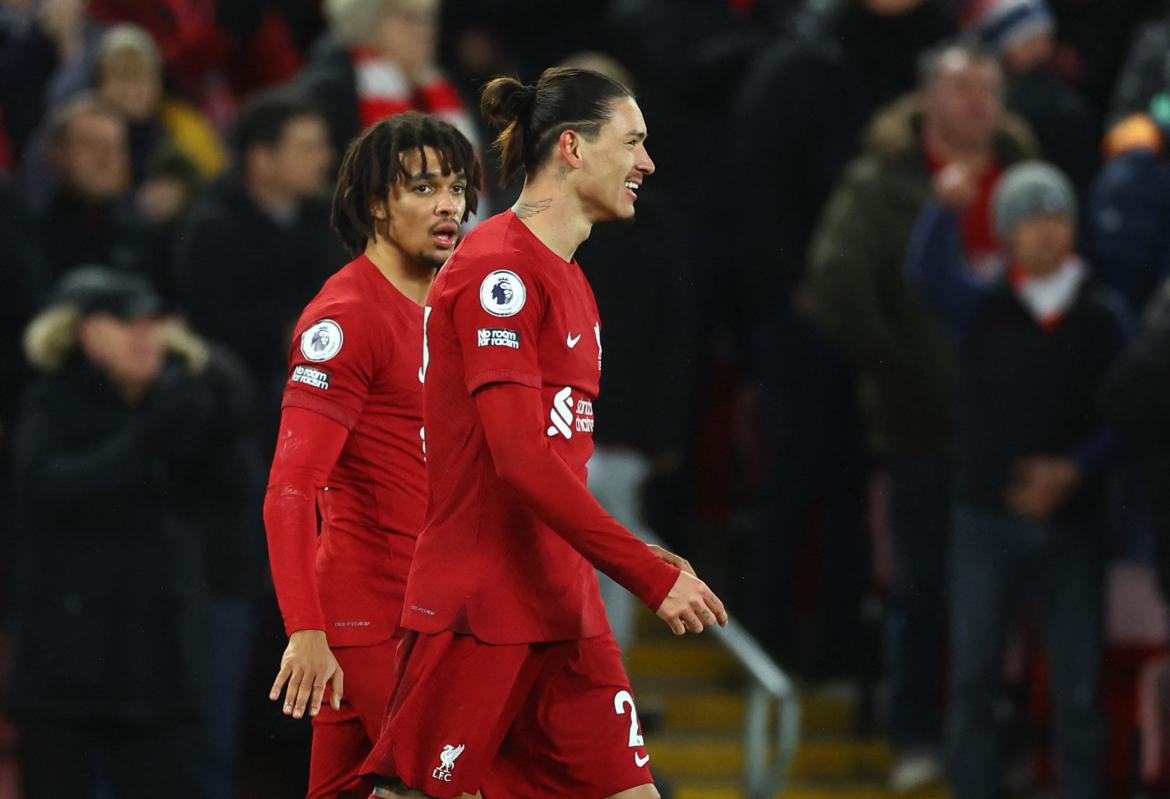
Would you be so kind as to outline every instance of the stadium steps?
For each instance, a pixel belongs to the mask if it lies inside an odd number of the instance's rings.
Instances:
[[[746,799],[742,789],[744,756],[742,735],[746,708],[744,675],[733,657],[711,636],[672,637],[659,620],[648,614],[639,621],[639,641],[626,652],[626,663],[648,731],[647,749],[654,772],[670,783],[673,799]],[[947,793],[940,788],[895,795],[886,788],[892,755],[885,740],[857,735],[858,703],[855,691],[828,688],[806,691],[802,696],[802,740],[794,759],[789,784],[777,799],[934,799],[946,799]]]

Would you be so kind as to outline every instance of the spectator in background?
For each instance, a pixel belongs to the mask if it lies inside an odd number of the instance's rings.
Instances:
[[[19,535],[14,593],[13,668],[7,703],[22,729],[21,769],[26,799],[88,796],[102,775],[122,797],[191,796],[190,725],[206,687],[202,660],[209,643],[201,637],[203,536],[195,521],[200,505],[237,477],[230,461],[221,457],[218,444],[232,445],[214,432],[220,419],[214,396],[200,377],[208,359],[205,346],[162,316],[162,301],[142,278],[91,266],[63,278],[49,306],[27,327],[26,356],[41,373],[25,396],[14,438],[14,498]]]
[[[937,0],[847,0],[832,6],[834,12],[817,17],[813,33],[803,38],[780,37],[761,51],[740,86],[735,102],[734,123],[738,167],[750,170],[772,188],[759,199],[766,204],[759,213],[774,222],[766,236],[752,235],[744,253],[748,275],[747,290],[757,311],[767,312],[777,291],[788,293],[802,281],[809,240],[822,210],[847,163],[858,153],[864,128],[877,110],[915,88],[918,62],[922,53],[954,32],[945,10]]]
[[[477,127],[459,95],[441,71],[436,60],[439,0],[324,0],[323,9],[329,30],[314,47],[309,62],[296,81],[323,109],[328,120],[334,147],[340,151],[362,130],[386,116],[410,110],[424,111],[452,124],[475,145],[480,139]]]
[[[46,205],[35,212],[35,232],[46,262],[46,280],[51,282],[72,269],[85,264],[104,263],[117,271],[132,272],[153,276],[158,270],[159,249],[137,212],[130,194],[130,172],[126,125],[121,116],[103,102],[90,95],[81,95],[53,113],[47,124],[47,154],[55,185]]]
[[[74,58],[81,51],[82,5],[81,0],[48,0],[36,6],[9,1],[0,4],[0,169],[14,171],[46,110],[45,95],[47,86],[60,63]]]
[[[1170,132],[1170,12],[1166,12],[1144,24],[1135,32],[1123,65],[1117,77],[1106,123],[1111,127],[1131,115],[1150,115],[1163,132]]]
[[[304,304],[313,296],[327,277],[348,260],[329,227],[329,206],[324,194],[333,158],[325,121],[314,105],[287,91],[278,90],[255,96],[243,106],[233,132],[234,169],[207,189],[195,204],[177,241],[173,277],[180,304],[193,327],[238,355],[258,382],[264,449],[272,446],[279,414],[279,392],[285,380],[286,355],[291,328]]]
[[[133,181],[137,187],[146,180],[149,164],[158,151],[168,143],[190,160],[204,178],[214,178],[226,167],[226,157],[215,131],[210,124],[195,108],[184,102],[164,97],[162,63],[157,45],[145,30],[133,24],[121,24],[108,29],[99,40],[95,65],[95,91],[104,102],[123,116],[127,123]]]
[[[218,121],[221,114],[234,108],[239,97],[290,81],[303,63],[294,31],[311,4],[285,0],[231,0],[227,2],[208,2],[198,0],[86,0],[89,15],[100,27],[131,22],[146,29],[158,44],[171,82],[182,95],[196,101]]]
[[[1020,116],[1029,124],[1046,158],[1068,175],[1079,194],[1086,190],[1098,167],[1099,125],[1087,101],[1065,83],[1055,70],[1053,60],[1055,46],[1054,21],[1045,0],[978,0],[966,9],[970,33],[999,57],[1006,76],[1005,107]]]
[[[850,165],[815,234],[810,252],[808,287],[811,315],[822,332],[847,355],[855,370],[869,446],[888,476],[888,519],[893,561],[885,653],[890,683],[890,734],[900,756],[891,777],[894,788],[907,788],[937,778],[946,587],[945,556],[948,526],[955,357],[938,324],[914,296],[905,280],[905,256],[914,220],[931,193],[931,175],[951,163],[966,163],[979,190],[961,219],[966,259],[985,275],[995,271],[996,237],[991,223],[990,196],[1001,170],[1030,151],[1029,137],[1003,116],[1001,74],[993,57],[964,45],[947,43],[924,58],[919,97],[901,100],[874,118],[864,153]]]
[[[849,0],[831,5],[833,11],[810,18],[816,23],[806,38],[779,37],[761,52],[740,86],[735,102],[734,121],[737,172],[752,175],[769,188],[757,196],[758,212],[738,216],[741,290],[753,324],[754,354],[750,364],[758,386],[765,464],[749,577],[748,622],[770,651],[808,676],[859,673],[869,659],[860,657],[859,607],[868,585],[865,519],[866,464],[854,389],[845,360],[812,325],[794,295],[804,276],[808,244],[823,208],[847,162],[857,154],[862,130],[876,110],[914,88],[921,53],[948,35],[953,27],[941,3],[934,0]],[[819,519],[816,624],[801,625],[794,591],[802,541],[810,516]],[[766,231],[759,229],[759,219],[769,219]]]
[[[0,287],[0,328],[12,331],[22,330],[42,303],[45,291],[42,281],[44,272],[36,239],[28,235],[31,224],[30,215],[14,180],[0,171]],[[21,396],[30,376],[24,357],[12,356],[0,363],[0,447],[0,503],[9,508],[11,500],[10,464],[12,429]],[[11,586],[13,528],[10,513],[0,519],[0,585]],[[0,630],[5,627],[9,596],[5,593],[0,594]]]
[[[1105,728],[1099,703],[1105,550],[1103,533],[1104,471],[1115,440],[1096,408],[1096,399],[1107,372],[1128,337],[1123,307],[1108,290],[1093,283],[1075,251],[1076,199],[1070,179],[1045,162],[1027,162],[1008,169],[995,192],[995,221],[1004,245],[1005,274],[990,284],[978,280],[964,262],[960,216],[979,191],[968,166],[955,162],[934,177],[938,202],[929,205],[917,223],[906,269],[917,292],[955,337],[959,348],[959,388],[956,415],[956,507],[950,565],[952,680],[948,725],[950,780],[956,799],[988,799],[999,794],[1003,774],[995,708],[1000,697],[1007,635],[1031,598],[1040,600],[1048,648],[1055,721],[1055,754],[1062,798],[1104,796]]]
[[[1165,223],[1170,217],[1170,161],[1167,157],[1165,131],[1170,131],[1170,115],[1162,125],[1150,114],[1142,112],[1120,120],[1111,130],[1105,140],[1106,162],[1091,187],[1086,216],[1088,227],[1087,243],[1100,277],[1122,295],[1134,315],[1140,315],[1154,292],[1170,273],[1170,227]]]
[[[1170,597],[1170,277],[1149,298],[1140,330],[1122,358],[1114,366],[1102,395],[1103,408],[1107,417],[1120,431],[1134,454],[1146,494],[1150,501],[1154,526],[1154,548],[1156,571],[1163,597]]]

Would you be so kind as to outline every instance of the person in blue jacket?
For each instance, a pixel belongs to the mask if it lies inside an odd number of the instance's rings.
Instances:
[[[1068,178],[1049,164],[1030,160],[1006,170],[992,199],[997,231],[1003,244],[1001,270],[995,278],[979,277],[964,263],[958,212],[975,196],[967,165],[951,164],[935,177],[936,198],[921,212],[908,254],[908,276],[913,287],[954,336],[959,355],[955,450],[957,473],[954,522],[952,527],[950,620],[953,681],[948,719],[948,777],[956,799],[997,796],[1003,772],[995,717],[1008,630],[1035,600],[1051,663],[1056,759],[1062,797],[1098,797],[1104,794],[1105,729],[1099,705],[1104,549],[1100,519],[1104,498],[1104,478],[1116,438],[1098,411],[1096,398],[1107,371],[1129,336],[1121,300],[1091,279],[1088,268],[1075,252],[1076,197]]]

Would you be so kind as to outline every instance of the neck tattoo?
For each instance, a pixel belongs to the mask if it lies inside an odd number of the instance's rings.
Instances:
[[[517,202],[513,207],[514,214],[521,219],[526,219],[547,210],[551,207],[553,200],[550,198],[534,202]]]

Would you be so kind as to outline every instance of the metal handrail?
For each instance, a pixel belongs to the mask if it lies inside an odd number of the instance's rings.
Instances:
[[[792,681],[742,625],[730,616],[726,627],[715,627],[711,630],[754,681],[749,693],[744,732],[745,746],[744,781],[748,799],[772,799],[787,781],[792,760],[799,742],[801,709],[798,696]],[[665,546],[660,538],[644,527],[632,531],[646,543]]]

